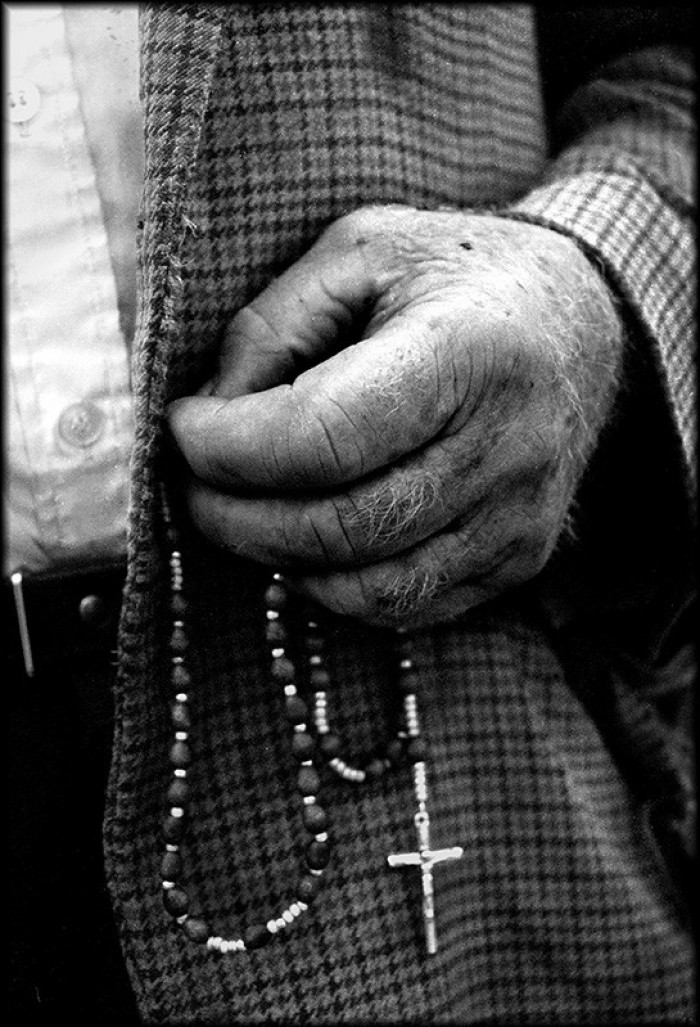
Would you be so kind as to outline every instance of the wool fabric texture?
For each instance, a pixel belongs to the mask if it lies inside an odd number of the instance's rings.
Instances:
[[[658,698],[665,680],[673,697],[691,686],[684,636],[694,585],[691,566],[694,491],[692,93],[690,62],[657,11],[618,56],[603,30],[595,73],[570,82],[549,52],[532,8],[507,5],[153,5],[141,14],[147,171],[141,236],[142,298],[134,368],[136,423],[127,585],[122,619],[114,749],[105,825],[107,871],[127,966],[146,1023],[337,1022],[690,1022],[694,1015],[694,954],[682,885],[688,867],[689,741]],[[310,245],[327,223],[361,205],[390,202],[489,210],[572,235],[602,270],[618,297],[628,333],[624,388],[577,497],[574,541],[565,539],[539,579],[490,605],[415,635],[424,732],[428,742],[433,846],[464,845],[464,859],[435,867],[439,953],[425,957],[418,873],[388,868],[386,855],[414,848],[414,799],[408,770],[356,790],[330,776],[324,791],[335,851],[323,890],[304,918],[259,951],[222,955],[188,941],[162,908],[159,873],[163,798],[169,777],[168,568],[158,509],[166,404],[197,389],[211,372],[222,330],[233,314]],[[184,849],[187,890],[215,933],[237,938],[248,924],[268,920],[293,900],[302,848],[288,726],[270,676],[263,595],[269,572],[213,549],[184,522],[183,558],[192,641],[192,817]],[[393,731],[391,633],[330,615],[327,650],[334,721],[352,753],[367,753]],[[553,51],[576,51],[579,22],[561,16]],[[595,19],[584,24],[595,44]]]

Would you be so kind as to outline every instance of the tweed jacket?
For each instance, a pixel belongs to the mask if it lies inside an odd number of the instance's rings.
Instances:
[[[126,962],[144,1021],[150,1023],[331,1022],[689,1022],[694,1018],[693,950],[687,912],[687,747],[677,711],[693,676],[682,662],[694,584],[691,570],[694,482],[692,91],[691,64],[660,11],[632,12],[619,32],[613,11],[553,13],[512,5],[155,5],[142,13],[147,169],[141,237],[141,311],[134,365],[136,416],[128,574],[121,629],[114,751],[105,823],[106,868]],[[321,893],[304,916],[260,949],[222,953],[192,942],[162,907],[160,836],[171,769],[168,554],[159,513],[159,480],[168,464],[162,416],[170,399],[196,390],[210,374],[223,327],[234,312],[307,248],[326,224],[357,206],[398,201],[421,207],[463,207],[527,219],[571,235],[601,268],[618,298],[627,329],[626,367],[618,405],[577,495],[574,532],[535,581],[451,622],[417,633],[413,639],[429,758],[433,845],[465,847],[463,859],[434,867],[438,952],[424,954],[419,873],[389,867],[386,854],[415,848],[411,773],[400,770],[362,788],[323,778],[334,850]],[[183,846],[186,892],[215,935],[238,939],[246,925],[272,919],[293,901],[305,845],[280,689],[270,679],[263,596],[268,572],[209,546],[182,519],[183,557],[191,643],[191,805]],[[331,615],[326,626],[334,724],[359,760],[392,732],[392,634]]]

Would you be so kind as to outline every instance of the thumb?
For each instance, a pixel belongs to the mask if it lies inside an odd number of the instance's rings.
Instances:
[[[232,398],[291,382],[303,371],[358,339],[357,323],[375,298],[376,288],[375,280],[364,257],[363,249],[348,231],[338,230],[339,221],[325,232],[311,249],[234,316],[224,335],[217,374],[203,387],[200,394]]]

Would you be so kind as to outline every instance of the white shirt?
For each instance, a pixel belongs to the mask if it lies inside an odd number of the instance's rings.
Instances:
[[[5,394],[6,524],[5,571],[73,568],[119,558],[124,552],[128,494],[128,463],[134,435],[127,341],[133,326],[135,302],[136,216],[142,171],[136,5],[40,5],[22,4],[3,5],[9,30],[6,68],[9,123],[6,134],[7,197]]]

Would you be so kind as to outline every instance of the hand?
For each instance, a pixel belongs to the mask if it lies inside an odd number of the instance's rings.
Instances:
[[[292,586],[332,609],[379,624],[415,626],[450,618],[534,576],[549,558],[561,532],[579,479],[613,402],[623,334],[610,292],[591,262],[570,239],[548,229],[490,215],[423,211],[394,206],[362,209],[331,225],[313,247],[232,320],[223,342],[219,375],[200,394],[173,402],[169,414],[170,429],[192,471],[187,500],[196,525],[215,543],[281,570]]]

